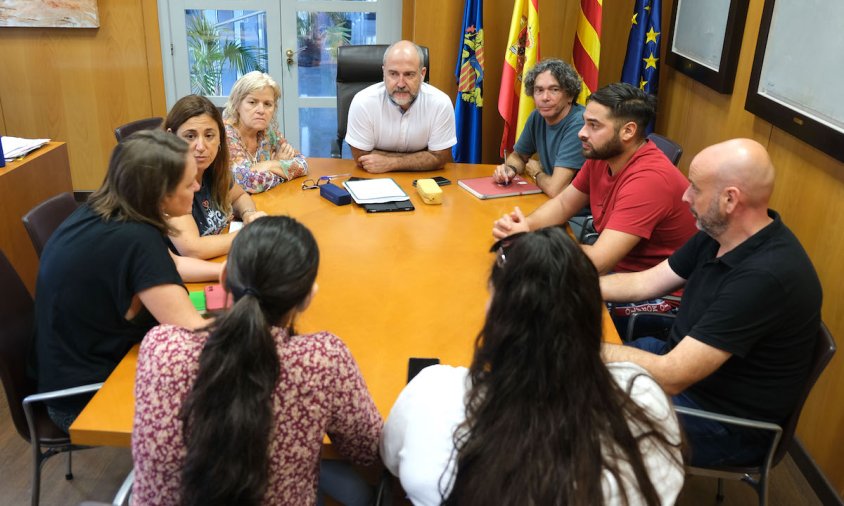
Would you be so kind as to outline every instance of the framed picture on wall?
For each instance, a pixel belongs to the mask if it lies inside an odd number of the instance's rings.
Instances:
[[[820,0],[766,0],[764,7],[745,107],[754,114],[839,160],[844,161],[844,103],[840,91],[844,76],[844,33],[841,29],[841,21],[844,17],[844,2]]]
[[[0,27],[37,27],[60,28],[95,28],[99,27],[97,0],[0,0]]]
[[[667,63],[679,71],[695,79],[721,93],[732,93],[749,0],[674,0],[667,56]]]

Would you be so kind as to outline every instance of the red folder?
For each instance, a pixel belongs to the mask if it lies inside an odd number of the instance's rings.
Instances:
[[[457,184],[480,199],[488,199],[515,196],[541,193],[542,190],[536,185],[525,180],[520,176],[516,176],[509,185],[504,186],[494,182],[492,176],[487,176],[476,178],[459,180]]]

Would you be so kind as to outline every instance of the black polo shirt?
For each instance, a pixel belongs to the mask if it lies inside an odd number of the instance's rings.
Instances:
[[[713,374],[685,391],[706,410],[780,423],[792,412],[797,398],[806,380],[820,322],[822,291],[819,279],[808,256],[793,233],[784,225],[776,212],[770,210],[771,223],[723,256],[715,258],[720,244],[703,232],[699,232],[669,258],[669,265],[675,273],[687,280],[681,306],[669,339],[669,347],[673,348],[686,335],[733,355]]]

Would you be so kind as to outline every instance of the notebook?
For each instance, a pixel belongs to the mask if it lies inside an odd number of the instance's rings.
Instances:
[[[515,196],[541,193],[542,190],[536,185],[525,180],[520,176],[516,176],[509,185],[505,186],[494,182],[492,176],[487,176],[476,178],[459,180],[457,184],[480,199],[488,199]]]

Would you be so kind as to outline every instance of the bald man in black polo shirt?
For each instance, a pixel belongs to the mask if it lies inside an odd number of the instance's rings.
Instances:
[[[678,405],[781,424],[791,413],[807,377],[819,325],[822,294],[820,282],[807,254],[777,213],[767,207],[774,185],[774,169],[765,148],[750,139],[734,139],[704,149],[692,161],[689,174],[690,185],[682,199],[689,204],[700,231],[665,261],[646,271],[605,276],[601,280],[602,293],[606,301],[620,302],[647,299],[685,287],[680,309],[667,341],[643,337],[624,346],[604,345],[605,361],[631,361],[646,368]],[[743,464],[758,462],[771,436],[757,431],[743,431],[699,418],[680,417],[692,448],[692,465]]]

